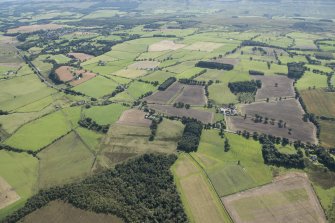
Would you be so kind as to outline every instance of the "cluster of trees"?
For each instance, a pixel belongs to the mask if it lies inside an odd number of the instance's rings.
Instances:
[[[229,140],[226,138],[224,142],[224,151],[227,152],[231,149],[231,147],[229,143]]]
[[[225,70],[229,70],[228,71],[233,69],[234,67],[233,65],[229,64],[222,63],[218,62],[210,61],[199,61],[195,66],[197,67],[213,69]]]
[[[157,129],[158,128],[158,124],[162,122],[163,118],[161,117],[156,121],[157,120],[152,120],[152,122],[150,126],[151,134],[149,138],[149,141],[153,141],[156,135]]]
[[[318,158],[318,161],[321,163],[330,170],[333,171],[335,171],[335,159],[331,156],[329,152],[325,151],[327,150],[323,148],[319,148],[316,150],[316,154]]]
[[[249,70],[249,74],[252,75],[259,75],[264,76],[264,72],[252,70]]]
[[[2,110],[0,110],[0,115],[8,115],[9,113],[9,112]]]
[[[53,200],[61,200],[69,203],[78,208],[99,213],[110,214],[118,216],[126,222],[188,222],[187,217],[185,213],[171,173],[170,168],[177,158],[177,155],[145,154],[145,155],[129,161],[127,163],[116,165],[115,169],[110,169],[90,177],[80,182],[74,183],[60,187],[56,187],[41,191],[26,202],[25,206],[15,212],[3,221],[7,223],[17,222],[30,213],[46,205]]]
[[[315,57],[318,59],[326,60],[330,60],[334,59],[334,57],[332,53],[330,52],[317,52],[316,54],[315,52]]]
[[[252,81],[247,81],[233,82],[229,83],[228,86],[233,93],[235,94],[243,92],[256,92],[258,88],[261,88],[262,84],[260,80],[250,80]]]
[[[77,96],[84,96],[86,95],[80,92],[69,89],[63,89],[63,92],[66,94]]]
[[[306,55],[305,57],[309,64],[316,65],[321,65],[321,61],[316,60],[312,59],[310,55]]]
[[[297,154],[288,154],[280,153],[273,143],[269,140],[265,139],[262,143],[262,153],[264,161],[265,164],[278,166],[282,166],[288,168],[298,168],[303,169],[305,166],[303,156],[303,152],[300,150],[297,151]]]
[[[149,96],[153,94],[153,93],[154,92],[151,91],[147,92],[143,94],[138,98],[141,99],[142,99]]]
[[[198,146],[199,144],[202,131],[203,128],[202,123],[193,119],[187,119],[183,120],[183,124],[185,124],[185,128],[181,139],[178,143],[177,149],[181,151],[188,152],[192,152],[197,151]]]
[[[287,64],[288,68],[288,77],[294,79],[300,79],[303,75],[306,69],[304,66],[306,64],[299,62],[301,63],[292,62]]]
[[[95,122],[95,121],[90,118],[86,118],[84,119],[83,119],[79,121],[78,122],[78,123],[81,127],[96,131],[98,132],[107,133],[109,128],[109,125],[100,125]]]
[[[165,90],[174,83],[177,79],[174,77],[170,77],[162,83],[158,88],[158,90],[163,91]]]
[[[125,86],[121,85],[118,85],[114,91],[110,94],[102,96],[104,97],[102,98],[108,99],[106,98],[114,97],[118,94],[123,92],[125,90]]]
[[[179,82],[183,84],[190,85],[197,85],[204,86],[206,85],[206,81],[200,81],[192,79],[179,79]]]
[[[184,108],[185,107],[187,109],[191,108],[190,107],[190,105],[189,104],[185,104],[182,102],[177,102],[173,104],[173,107],[180,108]]]

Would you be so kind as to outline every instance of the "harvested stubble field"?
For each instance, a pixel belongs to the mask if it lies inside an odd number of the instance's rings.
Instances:
[[[214,114],[212,112],[199,110],[193,109],[177,108],[169,105],[149,104],[149,107],[156,110],[158,112],[163,113],[169,116],[186,117],[194,118],[202,122],[203,123],[212,123],[214,118]]]
[[[77,59],[82,62],[86,62],[85,61],[90,59],[94,57],[95,56],[84,53],[76,53],[75,52],[67,54],[71,57],[73,57]]]
[[[149,70],[157,68],[159,66],[160,62],[154,61],[140,61],[136,62],[128,66],[128,69],[138,69]]]
[[[123,223],[123,221],[115,216],[111,215],[102,214],[98,214],[93,212],[85,211],[75,207],[70,204],[60,201],[52,201],[47,205],[26,216],[22,221],[24,223],[44,223],[46,220],[50,223],[60,223],[58,222],[67,223],[89,223],[93,222],[98,223],[110,222],[115,223]]]
[[[319,120],[319,122],[321,126],[320,137],[321,145],[327,148],[334,148],[335,144],[335,136],[334,138],[335,132],[335,122],[333,121],[329,121]]]
[[[173,42],[175,41],[167,40],[163,40],[157,43],[151,44],[148,49],[149,52],[156,52],[172,50],[177,50],[186,46],[187,45],[181,44],[177,44]]]
[[[20,33],[32,32],[40,30],[53,30],[58,29],[64,27],[64,25],[54,24],[41,24],[37,25],[21,26],[16,28],[10,29],[6,32],[11,33],[15,33],[22,32]]]
[[[245,130],[252,133],[254,131],[262,133],[274,135],[287,138],[293,140],[300,140],[306,142],[316,143],[318,141],[315,137],[316,131],[315,127],[312,123],[308,122],[304,122],[302,119],[303,115],[303,111],[298,101],[294,99],[285,100],[267,103],[265,102],[258,102],[251,104],[241,106],[241,111],[242,115],[247,114],[248,117],[245,120],[244,117],[238,116],[233,116],[228,118],[229,129],[234,131],[241,130],[241,131]],[[256,114],[263,117],[263,123],[256,123],[252,120]],[[282,119],[283,125],[286,121],[286,127],[279,128],[278,123]],[[265,118],[268,118],[268,124],[263,124]],[[274,125],[270,124],[270,119],[274,119]],[[292,130],[291,134],[289,134],[289,128],[293,129]]]
[[[248,222],[249,223],[288,222],[308,222],[319,223],[326,222],[326,218],[316,195],[306,175],[297,173],[295,174],[290,174],[277,178],[273,183],[225,197],[221,198],[230,215],[236,223]]]
[[[326,92],[321,89],[317,89],[319,90],[305,90],[300,92],[304,102],[306,104],[308,112],[312,113],[318,116],[320,116],[335,117],[335,93],[333,92]]]
[[[288,77],[280,75],[275,75],[273,76],[254,76],[254,79],[259,80],[262,82],[262,87],[257,91],[256,96],[256,100],[263,100],[267,98],[271,98],[290,97],[294,97],[295,95],[294,89],[293,86],[293,80],[288,78]]]
[[[200,51],[211,52],[223,46],[225,44],[220,43],[208,42],[196,42],[191,45],[184,48],[185,49],[195,51]]]
[[[207,102],[207,100],[205,96],[205,90],[203,86],[193,85],[182,85],[182,91],[176,99],[175,102],[181,102],[185,104],[195,105],[198,106],[202,106],[206,104]]]
[[[127,78],[135,78],[145,75],[147,72],[144,70],[132,69],[124,69],[120,70],[114,73],[114,75]]]

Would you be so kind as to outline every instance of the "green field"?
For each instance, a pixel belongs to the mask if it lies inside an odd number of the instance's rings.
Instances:
[[[77,107],[62,111],[58,111],[29,123],[20,128],[17,132],[5,141],[5,144],[17,148],[36,151],[49,144],[71,130],[79,119],[80,117],[80,108]],[[52,129],[52,131],[49,130]]]
[[[43,98],[55,92],[53,89],[48,88],[34,75],[26,75],[28,76],[17,77],[12,79],[0,81],[0,103],[1,109],[8,110],[14,110],[21,107]],[[16,90],[20,88],[20,91]]]
[[[0,219],[5,216],[5,215],[22,206],[26,200],[34,194],[37,190],[38,166],[38,160],[30,155],[23,153],[8,152],[1,150],[0,153],[0,176],[6,180],[15,190],[19,195],[21,199],[13,204],[5,208],[0,210]]]
[[[85,110],[84,115],[87,117],[91,118],[99,124],[102,125],[111,124],[117,121],[121,115],[123,111],[127,110],[128,108],[123,106],[119,104],[110,104],[112,105],[102,106],[95,106]]]
[[[315,74],[311,72],[305,72],[302,78],[301,78],[297,81],[296,88],[297,86],[298,90],[311,89],[323,89],[327,87],[327,76],[325,75]]]
[[[139,98],[141,96],[146,93],[150,91],[152,91],[152,92],[156,90],[156,86],[155,88],[153,85],[137,81],[135,81],[131,83],[127,90],[127,91],[130,95],[131,96],[135,99]]]
[[[72,182],[89,174],[93,163],[94,157],[89,148],[87,148],[78,135],[73,132],[71,132],[53,144],[49,146],[40,153],[39,154],[40,161],[39,170],[39,187],[42,188],[50,187],[58,185],[62,185],[67,183]]]
[[[83,93],[86,95],[97,98],[103,97],[104,95],[111,94],[116,88],[118,84],[112,80],[106,78],[102,76],[98,76],[94,78],[77,86],[73,88],[75,90]]]
[[[216,130],[206,130],[208,131],[203,131],[199,147],[198,152],[192,154],[205,169],[209,176],[213,184],[220,196],[223,196],[271,182],[272,178],[272,173],[271,168],[263,164],[263,160],[261,152],[261,146],[258,142],[251,140],[247,140],[240,136],[228,133],[225,134],[231,146],[231,150],[227,152],[224,152],[224,139],[221,138]],[[238,160],[240,163],[238,166]]]

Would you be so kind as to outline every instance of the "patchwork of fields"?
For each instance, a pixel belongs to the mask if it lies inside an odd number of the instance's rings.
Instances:
[[[224,1],[198,2],[191,0],[186,4],[175,1],[138,1],[132,2],[116,1],[98,3],[93,0],[78,3],[70,2],[51,2],[47,8],[37,0],[19,10],[16,0],[8,2],[11,8],[1,7],[0,36],[0,221],[10,222],[6,217],[20,217],[19,222],[96,222],[127,222],[122,213],[129,213],[140,222],[216,222],[247,223],[278,222],[334,222],[335,180],[334,174],[335,122],[335,40],[332,31],[335,27],[332,19],[309,18],[296,12],[289,16],[278,12],[275,6],[271,14],[265,13],[255,16],[261,9],[249,8],[249,2],[245,2],[245,8],[232,1],[233,8],[220,8]],[[112,202],[89,191],[90,197],[72,197],[69,203],[39,199],[41,189],[52,198],[61,187],[101,174],[104,180],[109,169],[113,176],[119,174],[128,179],[115,188],[116,181],[96,189],[108,197],[112,189],[114,194],[130,194]],[[118,172],[121,165],[128,164],[138,159],[146,160],[147,164]],[[163,204],[147,195],[155,194],[166,185],[161,182],[172,183],[167,191],[161,190]],[[164,163],[153,161],[148,154],[162,154],[168,161]],[[148,176],[158,170],[163,171],[161,178],[154,181]],[[140,195],[132,183],[147,189]],[[24,206],[35,195],[39,195],[31,206]],[[97,206],[89,206],[85,202],[71,203],[75,200],[88,201]],[[138,169],[142,174],[133,180],[133,175]],[[176,195],[172,203],[166,195]],[[172,161],[166,170],[158,169]],[[163,211],[171,205],[170,215]],[[87,188],[75,188],[84,191],[93,185],[87,184]],[[261,8],[272,4],[264,2]],[[153,170],[148,167],[157,164]]]

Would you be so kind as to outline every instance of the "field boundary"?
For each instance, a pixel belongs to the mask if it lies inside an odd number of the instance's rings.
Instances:
[[[209,183],[213,189],[216,195],[220,201],[222,207],[225,213],[226,213],[229,218],[230,222],[232,223],[234,222],[230,214],[227,210],[223,203],[223,202],[217,191],[209,177],[209,176],[205,170],[199,162],[190,154],[188,154],[191,158],[196,164],[196,165],[200,167],[201,170],[205,175]]]

